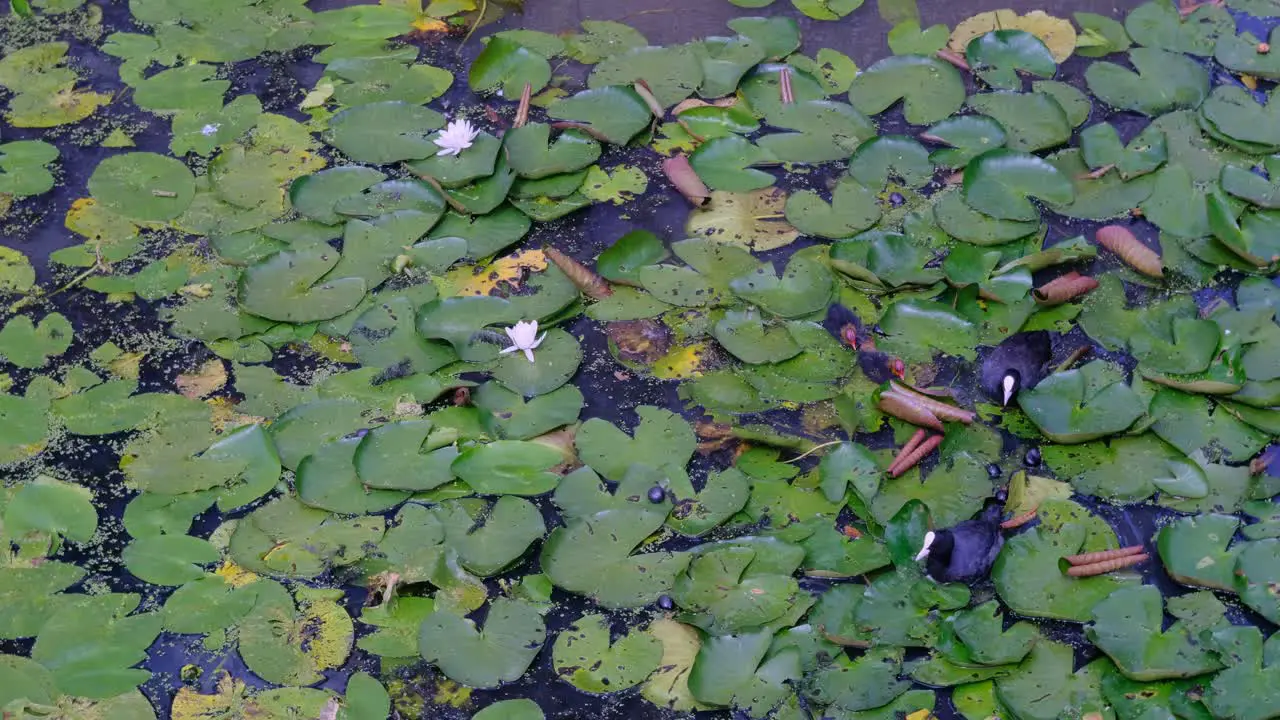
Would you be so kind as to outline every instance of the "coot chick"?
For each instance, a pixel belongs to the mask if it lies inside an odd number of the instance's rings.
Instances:
[[[1049,332],[1041,330],[1015,334],[994,348],[983,363],[981,371],[981,386],[988,395],[999,400],[1002,406],[1007,406],[1021,389],[1031,389],[1046,376],[1046,367],[1051,360],[1052,348]]]
[[[858,337],[863,328],[861,321],[852,310],[837,303],[830,306],[822,325],[828,332],[845,345],[857,350],[857,362],[866,377],[874,383],[882,383],[900,377],[894,371],[894,357],[888,354],[871,348],[869,343],[858,346]]]
[[[1002,493],[996,497],[987,500],[979,517],[962,522],[950,528],[926,533],[923,546],[915,561],[925,560],[927,574],[936,581],[972,583],[987,577],[1004,541],[1001,526],[1004,504],[1004,498]]]

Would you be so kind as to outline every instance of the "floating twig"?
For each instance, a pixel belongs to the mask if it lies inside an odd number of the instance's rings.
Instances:
[[[796,457],[783,462],[785,463],[794,463],[812,454],[828,447],[841,444],[846,441],[839,440],[831,441],[817,445]]]
[[[1117,225],[1109,225],[1098,229],[1095,236],[1098,243],[1118,256],[1128,265],[1140,273],[1156,278],[1163,278],[1162,264],[1160,255],[1142,243],[1127,228]]]
[[[791,72],[790,67],[784,65],[780,72],[780,86],[781,102],[785,105],[793,104],[795,101],[791,78]]]
[[[151,193],[154,197],[169,198],[175,198],[179,195],[177,192],[165,190],[160,190],[152,190]]]
[[[532,92],[532,83],[526,82],[522,91],[516,115],[513,124],[513,128],[518,128],[522,127],[527,123],[531,104]]]
[[[1026,512],[1004,521],[999,525],[1003,529],[1014,529],[1026,524],[1037,517],[1038,512],[1038,508],[1034,508]]]
[[[663,161],[662,166],[664,173],[680,193],[692,204],[696,207],[704,206],[711,196],[710,191],[694,170],[685,155],[678,154]]]
[[[1129,555],[1107,561],[1085,565],[1073,566],[1066,571],[1068,575],[1074,577],[1088,577],[1100,575],[1112,572],[1139,564],[1147,560],[1149,556],[1144,553],[1133,555]]]
[[[662,105],[657,99],[647,82],[642,79],[638,79],[633,85],[634,90],[638,93],[648,106],[655,118],[660,119],[664,118],[666,113]]]
[[[1069,369],[1073,366],[1081,359],[1090,353],[1093,348],[1089,345],[1082,345],[1074,350],[1063,362],[1056,366],[1053,372],[1062,372]]]
[[[570,121],[559,121],[551,123],[551,127],[557,129],[574,129],[579,130],[591,136],[597,140],[606,143],[611,142],[608,136],[589,124],[585,123]]]
[[[867,648],[871,647],[871,643],[867,641],[829,633],[826,631],[825,626],[819,626],[819,631],[826,640],[833,643],[844,647]]]
[[[1077,179],[1098,179],[1104,176],[1111,170],[1115,168],[1117,164],[1111,163],[1097,168],[1089,172],[1077,176]]]
[[[941,443],[944,435],[938,434],[930,437],[919,444],[910,454],[900,458],[889,471],[890,476],[895,478],[905,473],[915,466],[925,457],[935,450]]]
[[[1057,278],[1034,290],[1033,295],[1037,303],[1043,305],[1058,305],[1072,300],[1097,288],[1099,283],[1093,278],[1073,271],[1067,274]]]
[[[936,51],[936,56],[963,71],[969,72],[971,69],[964,56],[957,52],[947,48],[943,48]]]
[[[1074,566],[1082,566],[1095,564],[1142,553],[1143,545],[1136,545],[1115,549],[1078,554],[1063,558]]]
[[[457,212],[465,215],[469,213],[468,209],[449,194],[435,178],[429,175],[417,172],[413,168],[406,164],[402,164],[402,168],[419,179],[429,184],[438,194],[442,196],[450,207]]]

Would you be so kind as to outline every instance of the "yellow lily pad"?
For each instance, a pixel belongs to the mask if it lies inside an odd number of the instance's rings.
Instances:
[[[978,14],[959,23],[952,32],[948,44],[949,48],[963,54],[971,40],[993,30],[1022,30],[1037,36],[1047,46],[1056,62],[1061,63],[1073,54],[1078,38],[1074,26],[1068,20],[1051,16],[1038,9],[1021,16],[1011,9],[1002,9]]]

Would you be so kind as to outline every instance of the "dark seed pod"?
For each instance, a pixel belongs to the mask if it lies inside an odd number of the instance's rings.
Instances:
[[[662,503],[666,497],[666,490],[660,486],[654,486],[649,490],[648,495],[649,501],[655,504]]]
[[[674,610],[675,604],[672,598],[668,595],[663,595],[659,596],[657,603],[659,608],[666,611]]]
[[[990,463],[987,467],[988,476],[992,479],[997,479],[1001,477],[1003,473],[1001,468],[996,463]]]
[[[1038,448],[1032,448],[1026,452],[1023,463],[1029,467],[1032,467],[1040,465],[1042,459],[1041,452]]]

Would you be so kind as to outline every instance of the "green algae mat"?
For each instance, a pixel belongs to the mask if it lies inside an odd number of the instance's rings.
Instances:
[[[740,0],[723,34],[659,46],[625,23],[590,19],[557,35],[523,28],[515,0],[389,0],[310,7],[302,0],[10,0],[0,34],[0,422],[0,706],[6,719],[653,718],[1259,720],[1280,717],[1280,472],[1271,445],[1280,428],[1280,106],[1275,0],[1135,4],[1126,15],[987,12],[946,28],[900,0]],[[916,558],[928,533],[964,522],[1007,493],[1005,541],[989,572],[971,583],[938,582]],[[892,55],[862,67],[840,50],[808,46],[800,28],[883,24]]]

